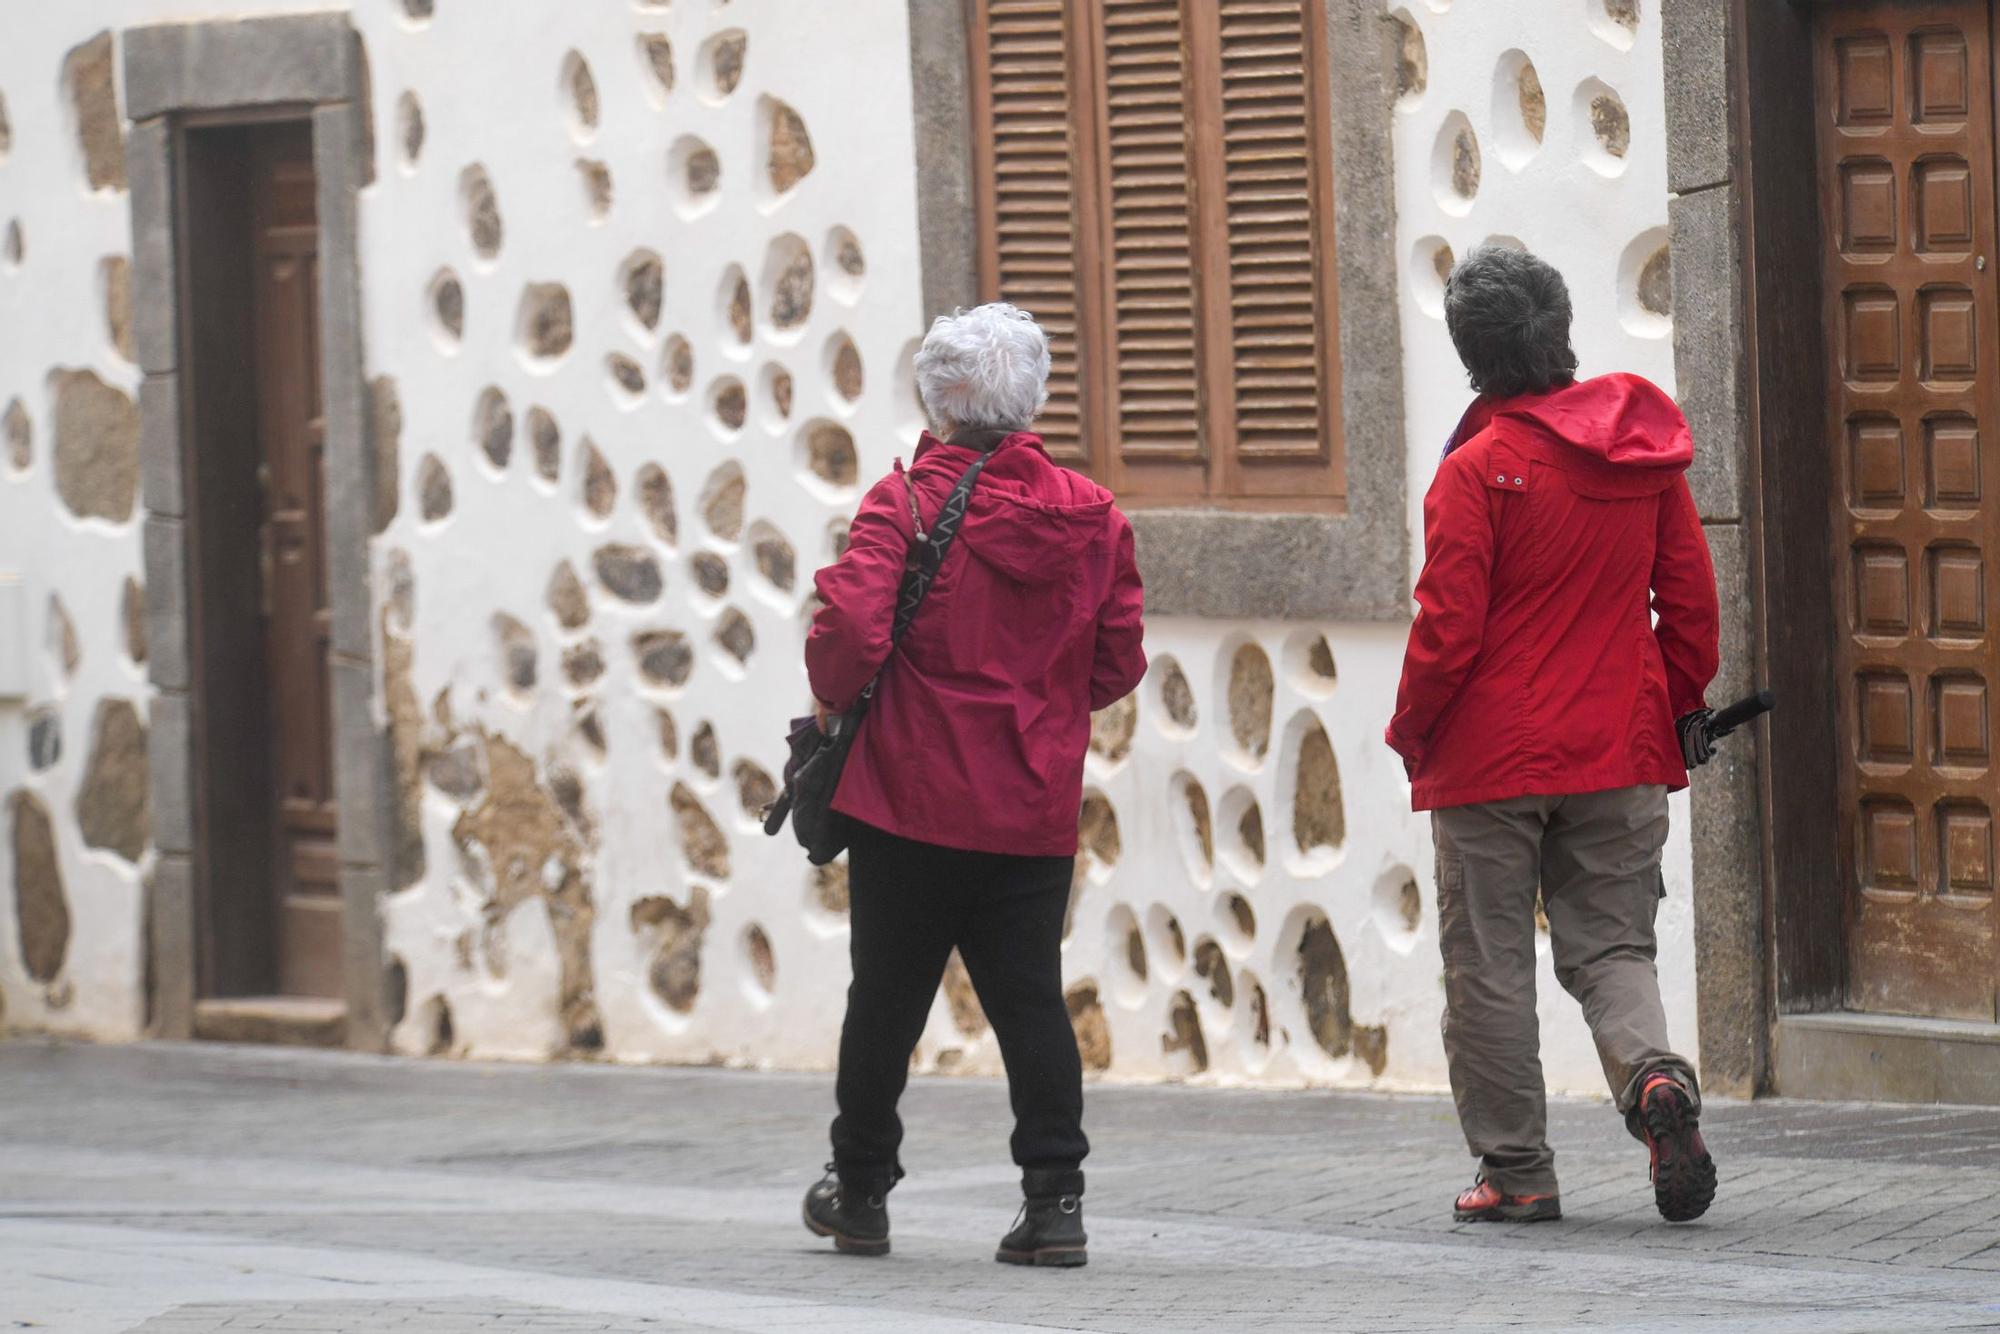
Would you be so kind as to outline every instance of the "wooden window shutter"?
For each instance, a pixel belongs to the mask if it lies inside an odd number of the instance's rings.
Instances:
[[[1324,8],[1315,0],[1218,0],[1222,167],[1227,235],[1228,317],[1234,433],[1224,485],[1234,497],[1345,493],[1338,435],[1339,380],[1332,239],[1329,119],[1323,66]]]
[[[1081,327],[1073,99],[1069,69],[1072,38],[1067,22],[1068,0],[988,0],[978,7],[973,35],[975,54],[974,117],[980,203],[982,290],[1020,305],[1034,315],[1049,337],[1052,363],[1048,402],[1038,426],[1053,457],[1078,467],[1088,466],[1080,384]]]
[[[1197,338],[1193,137],[1188,41],[1182,0],[1100,0],[1100,159],[1103,165],[1102,282],[1110,361],[1102,381],[1116,453],[1109,479],[1116,490],[1149,494],[1206,493],[1206,461],[1202,445]]]

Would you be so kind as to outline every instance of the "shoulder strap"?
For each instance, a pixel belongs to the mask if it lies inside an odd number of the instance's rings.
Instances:
[[[905,574],[901,585],[892,628],[892,643],[900,639],[917,613],[953,542],[965,516],[973,488],[991,455],[989,451],[983,453],[966,471],[950,493],[927,534],[918,523],[916,530],[915,560]],[[914,511],[915,493],[911,486],[911,498]]]

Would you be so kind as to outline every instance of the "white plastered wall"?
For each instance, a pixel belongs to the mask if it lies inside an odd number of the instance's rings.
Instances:
[[[607,1057],[816,1067],[832,1063],[847,970],[844,920],[820,906],[795,846],[763,837],[737,798],[737,762],[779,771],[783,722],[805,699],[799,652],[810,576],[859,491],[815,476],[805,447],[808,423],[834,421],[852,434],[863,481],[908,450],[918,424],[906,366],[920,314],[907,21],[902,0],[511,6],[504,24],[466,0],[441,0],[420,20],[398,0],[371,0],[352,12],[370,59],[378,170],[360,210],[368,375],[393,379],[401,411],[399,513],[374,550],[380,602],[407,576],[410,683],[432,745],[446,744],[432,704],[448,693],[453,738],[503,737],[549,773],[575,772],[592,828],[573,855],[591,888],[590,972]],[[1442,1085],[1430,836],[1381,737],[1401,657],[1400,627],[1171,620],[1149,626],[1148,651],[1179,666],[1191,690],[1193,728],[1170,718],[1159,669],[1142,685],[1129,755],[1091,758],[1087,785],[1116,815],[1116,860],[1090,858],[1065,957],[1069,981],[1097,985],[1116,1078]],[[1440,444],[1468,395],[1442,327],[1432,249],[1513,236],[1559,264],[1572,282],[1585,372],[1630,368],[1672,385],[1667,321],[1636,306],[1636,266],[1664,242],[1665,194],[1658,16],[1624,27],[1592,0],[1564,0],[1561,18],[1524,29],[1498,6],[1417,2],[1400,16],[1423,35],[1429,77],[1393,113],[1412,527]],[[55,770],[27,776],[19,710],[0,702],[0,788],[26,783],[67,812],[96,694],[144,695],[143,674],[117,652],[119,584],[139,569],[138,530],[64,518],[48,479],[43,378],[50,365],[88,365],[129,391],[138,377],[111,352],[94,286],[98,258],[130,249],[123,193],[88,198],[57,78],[63,52],[98,29],[151,20],[326,6],[133,1],[35,9],[0,56],[15,148],[0,168],[0,222],[24,218],[28,262],[0,275],[0,294],[46,315],[0,322],[0,394],[36,404],[37,466],[0,479],[0,567],[26,569],[37,636],[47,589],[57,582],[86,643],[79,678],[61,685],[41,654],[34,701],[62,700],[68,746]],[[425,872],[385,902],[385,936],[409,983],[398,1048],[534,1058],[563,1046],[555,924],[539,896],[491,921],[490,866],[453,836],[467,802],[426,781],[421,802]],[[77,990],[66,1019],[46,1011],[20,968],[12,911],[0,913],[0,980],[11,1024],[127,1036],[138,1026],[142,969],[138,869],[81,849],[62,819]],[[1321,913],[1341,948],[1353,1024],[1383,1031],[1371,1053],[1329,1054],[1312,1036],[1299,976],[1299,927]],[[1676,801],[1660,965],[1676,1039],[1695,1045],[1686,804]],[[1346,834],[1339,849],[1300,853],[1292,836],[1297,741],[1315,723],[1332,740]],[[631,921],[641,899],[691,906],[698,885],[708,901],[697,985],[675,1008],[654,985],[659,938]],[[1540,982],[1551,1087],[1601,1088],[1589,1037],[1545,965]],[[1274,669],[1269,749],[1256,759],[1232,738],[1230,664],[1252,642]],[[562,283],[574,303],[574,345],[552,363],[522,353],[517,313],[527,283]],[[797,109],[817,165],[781,198],[768,185],[768,97]],[[927,1068],[998,1069],[991,1033],[962,1032],[942,995],[919,1055]],[[665,577],[659,598],[634,606],[600,587],[591,557],[609,542],[649,552]],[[772,322],[774,247],[795,236],[815,259],[811,314],[788,330]],[[1534,151],[1504,124],[1517,83],[1505,54],[1524,38],[1546,94],[1547,129]],[[677,782],[696,797],[727,843],[726,877],[692,867],[668,798]],[[695,655],[686,683],[660,688],[640,674],[632,635],[677,630]],[[621,268],[640,249],[658,253],[665,269],[662,317],[649,331],[627,309]],[[1604,156],[1576,91],[1590,79],[1616,92],[1631,120],[1624,159]],[[1436,145],[1456,112],[1479,142],[1482,175],[1470,201],[1455,195]],[[474,251],[461,180],[477,164],[491,180],[504,235],[492,258]],[[504,394],[517,426],[507,466],[495,467],[475,442],[474,407],[488,386]],[[565,630],[544,599],[552,569],[567,559],[589,590],[589,624]],[[531,693],[509,688],[496,612],[533,631],[538,683]],[[663,542],[641,509],[635,475],[650,462],[672,480],[677,537]],[[729,539],[707,524],[705,496],[740,468],[743,532]],[[525,418],[538,405],[561,425],[560,477],[539,477]],[[851,404],[833,390],[826,348],[837,332],[854,339],[865,387]],[[616,502],[603,517],[585,507],[582,443],[588,437],[616,477]],[[696,203],[684,187],[688,136],[715,150],[720,187]],[[753,541],[776,535],[793,549],[798,573],[789,591],[761,574]],[[725,278],[734,264],[751,283],[754,333],[746,347],[732,333]],[[463,337],[441,332],[431,291],[445,269],[463,285]],[[724,97],[710,83],[715,38],[744,38],[741,82]],[[739,432],[718,425],[711,400],[723,376],[742,381],[749,419]],[[582,689],[564,681],[563,652],[594,638],[605,673]],[[594,131],[577,123],[569,55],[587,62],[600,104]],[[640,34],[662,34],[673,48],[674,89],[662,90],[640,54]],[[1204,936],[1216,940],[1231,976],[1227,1006],[1191,957]],[[1207,1071],[1169,1034],[1183,992],[1203,1032]],[[756,647],[739,663],[714,637],[730,609],[747,617]],[[423,518],[425,456],[450,475],[450,513]],[[670,335],[687,339],[695,371],[687,393],[673,391],[663,359]],[[1209,805],[1215,854],[1200,856],[1185,794],[1191,779]],[[1268,855],[1258,866],[1234,833],[1247,801],[1260,810]],[[598,219],[576,161],[608,169],[613,202]],[[613,386],[605,359],[629,356],[646,378],[637,396]],[[835,262],[835,229],[851,231],[866,262],[857,280]],[[727,590],[704,593],[690,562],[700,552],[722,560]],[[423,145],[412,161],[404,150],[404,95],[423,108]],[[765,386],[772,366],[791,374],[794,403],[781,421]],[[691,754],[703,722],[718,741],[714,777]],[[578,736],[577,709],[596,708],[604,752]],[[680,745],[671,759],[659,744],[658,710],[671,714]],[[1331,682],[1307,661],[1322,634],[1335,664]],[[0,846],[0,903],[11,903],[12,877]],[[1233,893],[1250,905],[1253,931],[1226,904]],[[1256,992],[1268,998],[1268,1036],[1260,1041]],[[1405,917],[1410,880],[1420,888],[1415,927]]]

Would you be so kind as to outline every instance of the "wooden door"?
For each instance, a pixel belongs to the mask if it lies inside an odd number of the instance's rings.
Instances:
[[[1984,503],[1984,479],[2000,477],[1995,261],[1993,37],[1988,0],[1879,3],[1816,10],[1818,151],[1829,406],[1839,698],[1839,827],[1847,886],[1847,1001],[1853,1009],[1980,1020],[1995,1019],[1996,959],[1991,698],[1999,675],[1992,621],[2000,506]]]
[[[322,399],[320,387],[316,194],[310,126],[293,124],[268,128],[251,140],[252,289],[257,394],[258,472],[263,505],[260,533],[264,640],[271,709],[274,926],[277,988],[283,994],[333,997],[342,994],[336,811],[332,775],[330,615],[326,578]]]

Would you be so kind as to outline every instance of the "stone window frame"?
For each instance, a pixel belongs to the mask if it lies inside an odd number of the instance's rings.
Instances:
[[[154,1032],[179,1039],[194,1035],[199,977],[198,759],[193,734],[193,633],[184,456],[188,415],[180,393],[184,321],[177,141],[181,122],[217,113],[288,112],[312,123],[321,249],[320,354],[325,429],[327,561],[332,618],[334,766],[338,813],[347,1046],[382,1049],[392,1022],[378,903],[388,888],[394,762],[386,733],[374,721],[374,662],[369,555],[376,481],[364,373],[356,197],[374,176],[367,71],[362,45],[345,12],[135,25],[122,32],[131,223],[133,336],[140,371],[140,452],[152,702],[150,761],[156,851],[148,935]]]
[[[1277,513],[1207,508],[1136,508],[1130,511],[1151,615],[1406,622],[1411,616],[1407,461],[1391,125],[1400,34],[1378,0],[1308,0],[1324,5],[1331,97],[1335,235],[1341,375],[1339,414],[1346,448],[1347,505],[1342,513]],[[909,0],[921,271],[925,318],[977,301],[979,290],[971,93],[970,1]]]

